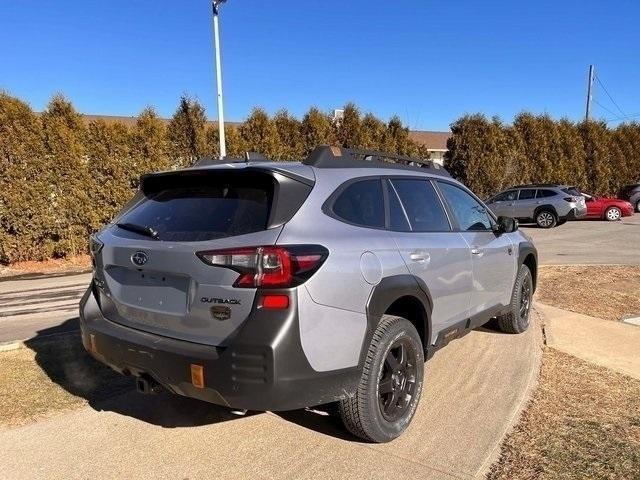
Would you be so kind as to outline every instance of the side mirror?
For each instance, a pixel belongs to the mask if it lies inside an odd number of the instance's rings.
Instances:
[[[497,218],[497,222],[494,226],[494,232],[498,234],[506,233],[510,233],[514,232],[518,230],[518,221],[513,218],[504,216],[500,216]]]

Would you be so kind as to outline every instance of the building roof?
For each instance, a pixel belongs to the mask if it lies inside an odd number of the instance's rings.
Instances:
[[[430,150],[447,150],[447,141],[451,136],[451,132],[433,131],[411,131],[408,136],[416,142],[426,146]],[[88,123],[95,120],[102,120],[108,122],[119,122],[130,125],[134,125],[138,116],[124,116],[102,115],[82,114],[84,120]],[[226,121],[224,125],[238,127],[243,124],[240,122],[230,122]],[[163,122],[168,123],[171,119],[161,118]],[[217,124],[217,121],[207,121],[207,124]]]
[[[431,131],[411,131],[409,135],[411,139],[421,144],[426,145],[429,150],[447,150],[447,141],[452,136],[451,132]]]

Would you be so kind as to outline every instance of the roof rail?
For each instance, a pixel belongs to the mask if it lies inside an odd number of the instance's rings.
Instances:
[[[444,176],[450,176],[446,169],[432,161],[400,155],[391,154],[370,150],[349,149],[335,146],[320,146],[315,149],[302,163],[306,165],[313,166],[317,168],[387,168],[425,171],[426,168],[431,173]]]
[[[555,187],[564,185],[566,184],[560,183],[529,183],[531,184],[526,184],[514,185],[508,188],[511,188],[509,189],[518,188],[523,188],[544,187]]]

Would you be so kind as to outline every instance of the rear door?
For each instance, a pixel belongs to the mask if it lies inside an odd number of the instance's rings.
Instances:
[[[100,306],[107,319],[130,327],[170,337],[206,344],[220,345],[251,313],[256,290],[252,288],[237,288],[232,286],[240,275],[239,270],[208,265],[195,254],[203,251],[274,244],[283,227],[269,227],[275,213],[276,192],[288,187],[278,183],[276,176],[265,173],[211,171],[195,174],[180,172],[165,177],[151,178],[144,193],[144,199],[98,236],[104,245],[96,260],[96,276],[101,289]]]
[[[516,262],[512,243],[506,234],[498,235],[491,229],[494,221],[481,203],[465,189],[453,183],[442,181],[437,181],[438,186],[453,216],[457,228],[470,249],[472,259],[473,283],[470,311],[471,317],[482,312],[488,311],[500,305],[507,305],[510,300],[515,273]]]
[[[514,210],[513,217],[518,218],[533,218],[536,206],[536,189],[528,188],[520,189],[519,192],[518,199],[514,203]]]
[[[386,180],[386,184],[389,202],[390,230],[406,265],[410,272],[424,281],[430,291],[433,304],[432,320],[433,332],[432,343],[439,331],[468,318],[472,288],[471,256],[468,246],[460,234],[453,231],[444,207],[431,181],[424,178],[391,178]]]

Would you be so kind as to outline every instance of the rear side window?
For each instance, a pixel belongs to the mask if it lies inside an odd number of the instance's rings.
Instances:
[[[384,228],[385,224],[384,203],[380,179],[371,179],[356,182],[350,185],[338,196],[333,205],[333,211],[336,216],[347,222],[361,226],[377,228]]]
[[[518,199],[521,200],[526,200],[535,198],[536,193],[536,189],[521,189],[520,192]]]
[[[579,196],[582,194],[581,193],[578,188],[574,187],[566,187],[568,188],[563,188],[562,191],[567,194],[574,196]]]
[[[463,189],[452,184],[444,182],[437,182],[446,200],[456,219],[461,230],[466,231],[482,231],[491,230],[492,226],[492,221],[484,206]]]
[[[205,184],[199,182],[190,186],[181,185],[176,188],[164,188],[152,193],[147,193],[144,201],[118,219],[118,223],[122,224],[126,223],[153,229],[157,234],[158,240],[179,241],[202,241],[251,233],[267,229],[274,190],[273,182],[266,178],[251,178],[251,182],[238,177],[234,179],[220,179],[210,178]]]
[[[541,189],[537,191],[536,199],[537,198],[546,198],[555,196],[557,194],[553,190]]]
[[[444,209],[431,182],[425,180],[405,179],[394,179],[389,181],[390,187],[390,197],[396,196],[401,200],[402,213],[408,222],[412,231],[417,232],[433,232],[450,231],[450,226]],[[392,228],[394,223],[392,219]]]

